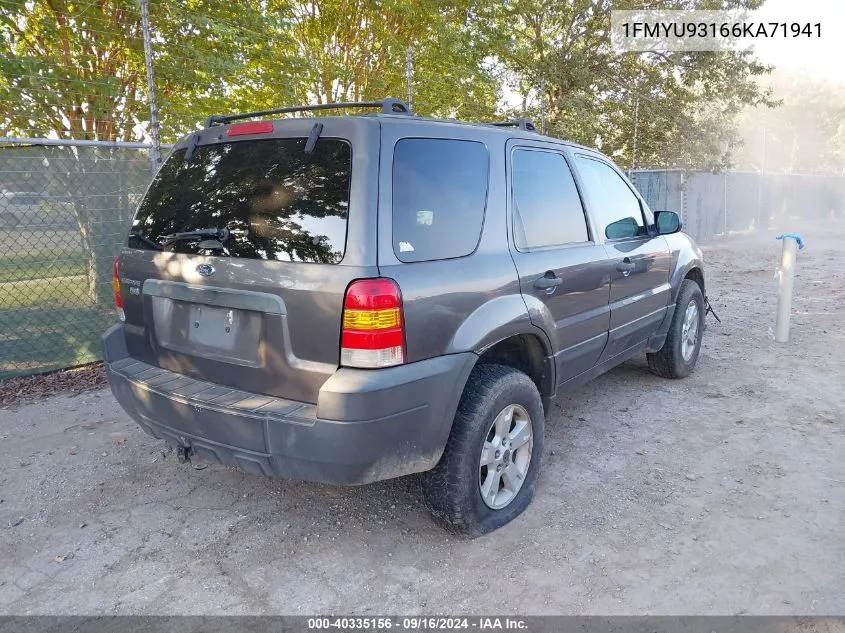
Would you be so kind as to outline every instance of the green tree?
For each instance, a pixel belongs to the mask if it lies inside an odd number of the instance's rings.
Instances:
[[[508,25],[510,35],[498,57],[514,79],[513,88],[523,96],[523,103],[544,84],[548,133],[599,147],[626,166],[682,166],[715,168],[724,165],[737,141],[733,121],[745,105],[773,104],[768,94],[759,88],[755,80],[770,70],[755,60],[749,51],[721,52],[618,53],[612,48],[609,35],[611,4],[613,9],[643,9],[654,3],[641,1],[579,0],[564,3],[551,0],[516,0],[491,8],[487,17],[497,25]],[[752,9],[762,4],[761,0],[674,0],[661,3],[663,9],[721,9],[741,7]],[[537,115],[536,98],[532,114]]]
[[[2,125],[6,132],[40,137],[51,132],[68,138],[89,139],[125,139],[131,136],[133,106],[139,102],[143,66],[139,35],[140,21],[137,9],[130,3],[91,3],[84,7],[64,2],[37,2],[15,1],[5,3],[0,15],[0,66],[4,79],[0,86],[0,101],[3,105]]]
[[[139,4],[133,0],[101,0],[97,2],[74,2],[67,0],[3,0],[0,24],[0,131],[5,135],[32,137],[50,136],[81,140],[123,141],[148,138],[149,109]],[[227,99],[237,102],[248,89],[247,81],[261,64],[256,59],[269,53],[269,45],[258,33],[264,17],[248,2],[201,0],[183,4],[179,12],[164,2],[151,5],[151,21],[155,26],[157,89],[161,99],[165,140],[172,140],[178,131],[192,126],[201,112],[220,108]],[[107,150],[82,148],[74,152],[64,151],[62,157],[54,156],[51,174],[71,198],[83,248],[88,255],[88,288],[93,301],[105,303],[110,287],[110,256],[115,251],[114,222],[127,223],[133,207],[126,192],[116,182],[104,183],[116,157]],[[230,90],[220,78],[244,77],[243,85]]]
[[[172,141],[210,114],[301,104],[373,99],[406,95],[406,58],[409,47],[414,53],[414,101],[422,114],[489,118],[496,108],[499,83],[486,59],[491,49],[490,41],[478,29],[475,0],[324,0],[316,3],[299,0],[269,0],[265,3],[215,0],[152,0],[150,11],[157,93],[163,140]],[[68,0],[4,0],[0,20],[0,125],[5,134],[40,136],[51,134],[73,139],[128,140],[148,138],[148,104],[140,15],[137,0],[104,0],[77,4]]]
[[[146,138],[149,110],[140,11],[137,0],[101,0],[97,2],[73,2],[69,0],[4,0],[0,19],[0,126],[6,134],[33,136],[53,135],[82,140],[130,140]],[[167,139],[200,114],[228,108],[244,99],[259,76],[263,58],[271,56],[278,41],[266,37],[267,18],[256,4],[246,1],[198,0],[178,3],[152,2],[150,9],[155,56],[156,86],[161,106],[162,126]],[[267,32],[274,34],[280,32],[271,25]]]
[[[316,2],[297,0],[272,0],[267,13],[289,26],[293,45],[283,58],[286,67],[274,63],[275,71],[268,74],[295,86],[295,98],[298,103],[329,103],[378,99],[387,96],[406,98],[406,61],[409,48],[413,50],[414,70],[414,105],[417,112],[428,115],[476,117],[493,115],[500,85],[484,60],[489,48],[474,29],[473,1],[468,0],[327,0]]]

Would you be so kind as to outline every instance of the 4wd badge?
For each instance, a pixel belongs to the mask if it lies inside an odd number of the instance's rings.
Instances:
[[[207,277],[214,275],[215,269],[212,265],[208,264],[201,264],[196,267],[197,273],[202,276]]]

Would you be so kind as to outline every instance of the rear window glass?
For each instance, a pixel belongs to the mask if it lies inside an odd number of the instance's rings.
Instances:
[[[398,260],[405,262],[427,261],[465,256],[474,251],[480,238],[486,203],[488,179],[488,157],[486,148],[482,143],[470,141],[435,139],[402,139],[395,146],[393,168],[393,248]]]
[[[176,151],[160,169],[138,210],[130,233],[129,246],[135,248],[295,262],[337,263],[342,259],[345,247],[351,172],[351,147],[346,141],[321,137],[311,155],[304,152],[306,139],[272,139],[214,144],[197,148],[189,161],[185,160],[186,150]]]
[[[512,153],[512,187],[514,206],[514,238],[516,247],[523,252],[538,248],[585,242],[589,240],[585,216],[575,181],[563,155],[554,152],[517,149]]]

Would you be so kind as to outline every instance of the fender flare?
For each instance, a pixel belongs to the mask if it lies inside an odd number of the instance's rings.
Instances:
[[[446,353],[473,352],[479,357],[499,343],[517,336],[529,336],[538,340],[543,356],[543,378],[540,389],[543,399],[554,397],[556,380],[554,357],[551,341],[545,330],[533,321],[522,293],[496,297],[480,306],[465,319],[448,344]]]
[[[671,304],[674,305],[678,296],[682,282],[692,270],[697,269],[701,275],[702,283],[702,294],[706,295],[704,283],[705,278],[703,262],[698,257],[687,261],[680,265],[676,266],[670,279],[671,293]]]

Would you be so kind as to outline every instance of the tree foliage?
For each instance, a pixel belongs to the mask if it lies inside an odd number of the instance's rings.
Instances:
[[[131,140],[147,137],[149,112],[140,9],[136,0],[103,0],[76,2],[69,0],[3,0],[0,23],[0,130],[3,134],[30,137],[51,136],[84,140]],[[249,2],[222,2],[218,0],[192,0],[180,3],[177,9],[167,2],[152,3],[150,17],[159,54],[156,58],[156,90],[160,99],[165,139],[172,139],[196,120],[198,112],[222,107],[228,101],[242,106],[249,87],[246,82],[232,87],[221,79],[230,76],[250,78],[261,66],[259,58],[270,51],[259,30],[264,16]],[[88,260],[86,270],[90,297],[99,303],[108,291],[109,266],[113,237],[106,234],[115,209],[129,208],[126,204],[108,202],[105,195],[88,195],[113,157],[95,152],[65,152],[64,168],[53,173],[74,203],[74,215]]]
[[[310,103],[323,103],[406,95],[406,56],[410,47],[414,56],[414,105],[419,114],[478,119],[525,113],[538,118],[538,90],[543,86],[548,133],[602,148],[625,165],[717,167],[727,165],[737,143],[734,122],[743,106],[772,104],[770,96],[759,88],[757,79],[768,71],[747,52],[640,54],[614,52],[608,36],[611,0],[298,0],[267,0],[258,4],[247,0],[153,0],[150,8],[158,99],[164,140],[174,140],[211,114]],[[148,113],[144,59],[137,0],[72,1],[68,0],[0,0],[0,126],[6,134],[53,135],[70,138],[131,140],[148,138]],[[763,0],[666,0],[662,8],[710,9],[758,7]],[[646,0],[614,0],[613,9],[645,8]],[[521,95],[521,105],[503,109],[503,96]],[[503,77],[510,78],[503,94]]]
[[[64,2],[32,2],[18,1],[7,3],[0,12],[0,65],[4,79],[0,86],[0,101],[3,105],[4,128],[33,137],[54,132],[74,138],[126,138],[131,132],[124,124],[138,98],[143,74],[143,53],[139,36],[139,10],[130,4],[92,3],[84,8]]]
[[[599,147],[627,167],[692,166],[714,168],[725,166],[737,141],[733,121],[746,105],[773,105],[769,95],[758,87],[756,79],[769,71],[747,51],[721,52],[618,53],[612,49],[609,36],[611,3],[614,9],[653,9],[653,3],[640,0],[574,0],[565,3],[552,0],[515,0],[497,6],[495,21],[512,25],[507,44],[499,54],[515,79],[514,86],[526,104],[530,95],[544,88],[548,133]],[[671,0],[660,3],[664,9],[695,9],[758,8],[762,0]],[[532,111],[537,114],[536,100]]]
[[[0,125],[5,132],[33,136],[53,134],[63,138],[103,140],[131,140],[144,137],[148,129],[149,109],[140,10],[137,0],[99,0],[95,2],[76,2],[69,0],[2,0],[4,10],[0,11]],[[263,15],[249,2],[224,2],[220,0],[193,0],[171,4],[163,1],[151,4],[150,13],[155,51],[156,90],[159,101],[163,128],[174,132],[200,112],[222,107],[226,101],[240,106],[261,66],[261,57],[271,54],[270,44],[262,36]]]
[[[422,114],[464,117],[491,116],[495,110],[498,87],[493,75],[484,65],[484,58],[489,50],[474,27],[473,2],[469,0],[342,0],[326,2],[275,0],[269,6],[268,13],[284,16],[294,45],[289,57],[302,60],[291,78],[285,68],[279,68],[278,76],[295,86],[295,98],[300,103],[325,103],[379,99],[388,96],[404,97],[406,93],[406,65],[408,49],[413,49],[414,94],[413,98],[416,111]]]

